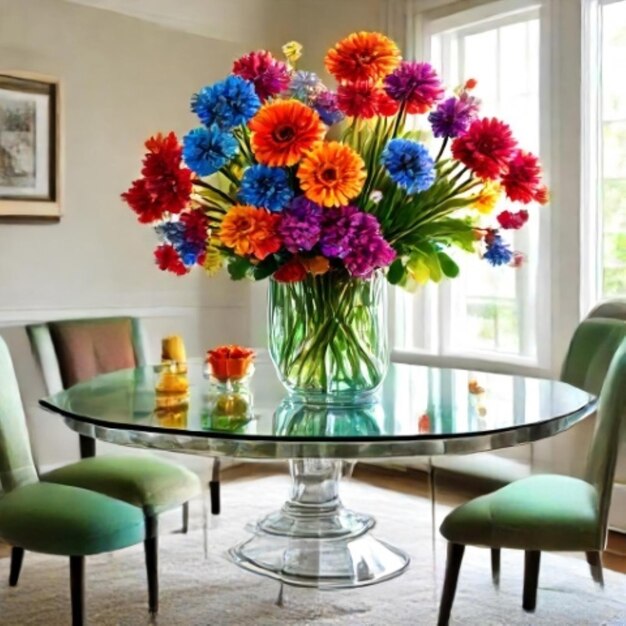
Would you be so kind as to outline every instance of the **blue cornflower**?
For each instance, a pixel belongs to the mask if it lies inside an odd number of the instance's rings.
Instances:
[[[200,255],[205,251],[203,243],[184,240],[178,245],[173,246],[181,259],[184,265],[188,267],[196,264]]]
[[[203,87],[200,91],[193,95],[191,101],[191,110],[197,114],[202,123],[208,126],[215,124],[223,130],[227,130],[246,123],[252,118],[261,106],[261,102],[255,91],[253,83],[238,76],[231,75],[225,79],[210,86]]]
[[[492,266],[497,266],[509,264],[513,258],[514,254],[507,243],[504,242],[499,234],[491,232],[485,237],[485,241],[487,248],[483,256]]]
[[[183,139],[183,156],[185,164],[200,176],[208,176],[218,171],[230,161],[238,153],[238,144],[236,140],[230,133],[224,132],[214,125],[207,129],[202,127],[191,130]]]
[[[165,222],[155,227],[155,230],[158,236],[164,243],[168,243],[175,247],[175,248],[182,244],[185,240],[185,233],[186,227],[182,222],[178,221],[174,222]]]
[[[247,204],[268,209],[272,211],[280,211],[293,199],[293,191],[290,186],[288,173],[285,169],[270,167],[263,165],[253,165],[245,171],[241,181],[239,197]]]
[[[382,163],[387,168],[392,180],[411,194],[429,189],[435,181],[435,171],[434,162],[423,144],[411,140],[397,138],[390,140],[382,154]]]
[[[289,92],[292,97],[306,103],[319,91],[323,88],[323,86],[318,76],[313,72],[301,70],[297,70],[293,76],[289,88]]]

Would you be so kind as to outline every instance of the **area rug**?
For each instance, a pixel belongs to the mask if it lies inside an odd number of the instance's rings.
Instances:
[[[136,626],[152,624],[166,626],[335,625],[379,626],[435,624],[445,560],[445,543],[439,539],[433,554],[429,500],[382,489],[352,479],[343,485],[343,499],[348,506],[374,514],[378,521],[375,533],[407,551],[413,560],[405,575],[382,584],[356,590],[328,592],[285,587],[283,607],[276,605],[279,584],[239,569],[224,557],[227,548],[246,536],[245,523],[280,506],[289,488],[286,476],[273,476],[223,484],[222,516],[210,518],[208,558],[204,557],[201,503],[192,502],[192,527],[187,536],[170,532],[180,523],[180,511],[168,513],[163,521],[160,542],[160,613],[152,620],[147,611],[147,596],[142,546],[138,546],[109,555],[90,557],[87,561],[87,623],[100,626]],[[584,559],[548,554],[542,556],[537,611],[531,616],[521,610],[523,553],[503,550],[501,584],[498,592],[491,584],[489,551],[467,548],[450,623],[469,625],[626,625],[626,576],[607,570],[605,591],[599,590],[592,581]],[[19,586],[0,589],[0,623],[7,626],[68,625],[70,612],[67,559],[27,553]],[[436,514],[440,521],[448,508],[439,506]],[[4,576],[8,576],[9,559],[3,559]]]

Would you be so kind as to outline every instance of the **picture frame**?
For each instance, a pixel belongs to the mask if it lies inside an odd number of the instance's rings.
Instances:
[[[30,218],[59,219],[61,215],[61,142],[60,128],[59,81],[51,77],[33,73],[16,71],[4,72],[0,70],[0,219],[11,218]]]

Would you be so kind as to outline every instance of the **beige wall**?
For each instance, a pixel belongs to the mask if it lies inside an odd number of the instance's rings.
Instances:
[[[226,277],[210,281],[199,271],[183,279],[160,272],[153,265],[152,252],[157,240],[149,227],[141,226],[119,197],[139,171],[143,140],[154,131],[173,129],[181,134],[197,123],[189,112],[189,97],[196,89],[226,74],[232,60],[246,48],[237,44],[181,33],[113,13],[52,0],[0,0],[0,70],[25,70],[59,77],[62,87],[65,186],[62,218],[59,223],[0,223],[0,326],[15,325],[31,320],[79,316],[134,314],[144,317],[154,354],[162,334],[182,332],[190,353],[198,355],[214,342],[248,340],[248,286],[229,282]],[[22,392],[29,411],[31,431],[40,462],[43,466],[65,461],[76,455],[75,437],[54,417],[40,413],[35,404],[44,389],[29,363],[29,348],[17,327],[8,332],[21,375]]]
[[[155,270],[151,254],[157,240],[149,227],[141,227],[118,196],[139,172],[143,140],[154,131],[174,129],[181,134],[196,123],[188,108],[189,97],[197,88],[223,75],[242,48],[234,44],[180,33],[123,16],[53,0],[0,0],[0,70],[21,69],[52,75],[61,79],[65,154],[64,216],[58,224],[0,224],[0,321],[61,315],[113,313],[117,310],[132,310],[150,317],[183,317],[190,340],[214,338],[223,324],[230,338],[245,340],[247,318],[241,315],[241,307],[247,304],[247,292],[223,279],[209,283],[199,271],[183,280]]]

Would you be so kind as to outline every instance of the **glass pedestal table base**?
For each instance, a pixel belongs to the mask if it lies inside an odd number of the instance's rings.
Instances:
[[[399,575],[408,567],[409,557],[402,551],[374,538],[368,531],[376,524],[373,517],[348,510],[342,505],[338,491],[343,464],[340,460],[316,459],[290,460],[292,480],[291,496],[280,510],[264,517],[249,529],[254,535],[228,551],[235,564],[253,572],[271,577],[290,585],[330,589],[359,587],[384,581]]]

